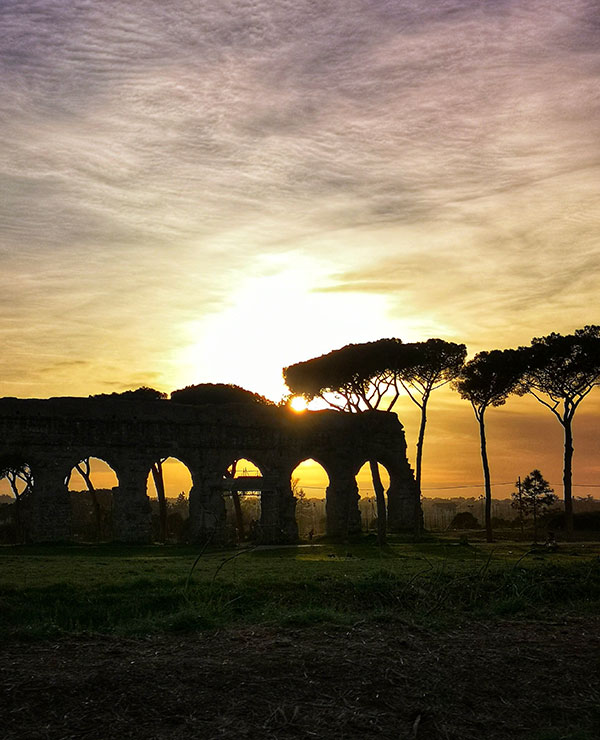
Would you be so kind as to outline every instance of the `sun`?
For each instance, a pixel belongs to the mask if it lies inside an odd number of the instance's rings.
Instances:
[[[307,403],[305,399],[301,396],[295,396],[290,399],[289,404],[290,408],[294,411],[298,413],[305,411],[307,408]]]

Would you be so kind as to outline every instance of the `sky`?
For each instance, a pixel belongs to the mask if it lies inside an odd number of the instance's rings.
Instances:
[[[281,368],[347,344],[393,335],[409,342],[435,337],[467,343],[469,352],[527,344],[532,337],[600,322],[600,7],[597,0],[435,0],[176,0],[170,3],[148,0],[2,0],[0,7],[0,396],[41,397],[111,392],[148,385],[167,391],[200,382],[233,382],[278,400],[284,392]],[[490,414],[492,474],[497,481],[512,481],[536,467],[560,483],[561,428],[548,412],[521,398]],[[448,391],[440,391],[432,411],[425,453],[424,484],[430,487],[480,481],[477,434],[470,407]],[[598,482],[600,391],[593,392],[576,417],[576,483]],[[405,398],[398,406],[414,460],[415,410]]]

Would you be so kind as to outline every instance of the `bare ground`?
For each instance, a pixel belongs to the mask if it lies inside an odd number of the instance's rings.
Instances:
[[[600,738],[600,617],[541,623],[512,621],[466,624],[450,632],[428,631],[401,624],[274,630],[260,628],[185,635],[164,635],[135,639],[96,636],[3,645],[0,672],[1,735],[5,740],[70,739],[84,740],[195,738],[202,740],[260,738],[264,740],[314,737],[335,740],[359,738],[494,740],[502,738]]]

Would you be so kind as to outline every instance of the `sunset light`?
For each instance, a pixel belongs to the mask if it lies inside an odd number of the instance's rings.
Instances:
[[[370,339],[373,324],[389,333],[399,326],[389,314],[390,304],[388,297],[359,293],[336,293],[325,290],[328,283],[327,273],[315,262],[296,255],[286,255],[276,258],[258,258],[249,275],[239,278],[227,293],[219,312],[191,322],[185,329],[190,344],[178,351],[178,375],[171,382],[179,386],[197,382],[219,381],[234,383],[260,393],[277,402],[287,392],[280,374],[283,366],[305,358],[307,351],[318,354],[328,351],[336,341],[351,341]]]
[[[600,0],[0,0],[0,578],[2,734],[8,740],[39,738],[102,740],[172,738],[373,740],[377,738],[519,740],[599,738],[600,599]]]
[[[589,3],[493,4],[462,2],[452,5],[379,2],[283,4],[185,5],[141,12],[126,4],[77,4],[69,21],[59,0],[39,0],[40,12],[14,2],[0,19],[5,44],[0,52],[0,86],[6,114],[3,132],[0,296],[3,301],[0,329],[3,351],[0,397],[84,396],[150,386],[166,393],[196,383],[234,383],[278,402],[287,395],[281,368],[350,344],[394,336],[410,343],[434,337],[467,344],[468,358],[485,349],[516,347],[553,331],[567,333],[599,319],[592,314],[600,289],[597,57],[596,28]],[[514,398],[496,412],[489,431],[496,450],[494,478],[505,483],[537,465],[560,485],[560,431],[534,402]],[[478,481],[477,433],[469,405],[446,387],[433,397],[424,454],[424,486],[432,488]],[[578,485],[597,482],[598,437],[592,434],[600,403],[593,392],[576,419]],[[396,406],[414,463],[419,414],[404,395]]]
[[[306,410],[307,406],[307,402],[303,397],[299,396],[291,397],[289,404],[292,409],[296,412],[302,412]]]

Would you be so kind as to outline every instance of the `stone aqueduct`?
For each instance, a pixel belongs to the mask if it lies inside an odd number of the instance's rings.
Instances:
[[[249,483],[250,490],[261,490],[261,520],[258,530],[263,543],[294,543],[297,539],[295,501],[291,487],[291,474],[297,465],[310,457],[322,465],[330,478],[326,494],[327,529],[330,535],[343,536],[360,531],[359,495],[355,475],[366,461],[375,459],[387,468],[391,482],[387,492],[389,527],[392,531],[412,529],[419,509],[415,481],[406,456],[406,443],[402,426],[394,413],[374,411],[360,414],[345,414],[333,411],[295,413],[285,408],[238,404],[195,407],[167,401],[132,401],[85,398],[20,399],[0,398],[0,463],[30,465],[34,480],[30,512],[30,537],[37,542],[69,540],[71,511],[67,482],[72,466],[88,456],[104,459],[115,471],[120,484],[113,497],[113,538],[123,542],[150,542],[151,519],[146,480],[152,463],[161,458],[175,457],[189,468],[193,483],[190,493],[190,536],[193,541],[222,540],[225,535],[225,506],[223,493],[232,487],[223,474],[235,459],[246,458],[258,466],[263,476]]]

